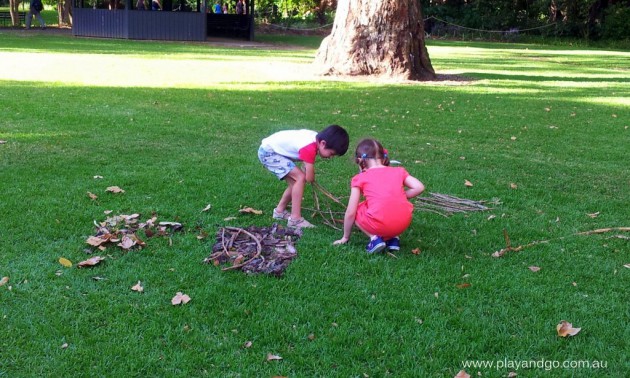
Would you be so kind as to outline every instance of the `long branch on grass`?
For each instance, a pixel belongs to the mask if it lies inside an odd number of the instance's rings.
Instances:
[[[256,245],[256,253],[253,257],[246,261],[240,264],[236,264],[222,269],[224,271],[240,268],[246,265],[251,261],[259,257],[262,251],[262,247],[257,237],[251,233],[244,229],[235,227],[224,227],[224,229],[238,232],[237,234],[241,232],[247,235],[255,241]]]
[[[524,245],[520,245],[516,247],[512,246],[508,233],[506,229],[503,230],[504,238],[506,243],[506,247],[500,250],[493,253],[491,257],[501,257],[508,252],[518,252],[522,250],[539,244],[548,243],[552,241],[561,240],[565,239],[569,237],[578,236],[584,236],[597,234],[601,234],[611,232],[630,232],[630,227],[613,227],[609,228],[597,229],[588,231],[580,232],[570,235],[547,240],[542,240],[534,241]]]

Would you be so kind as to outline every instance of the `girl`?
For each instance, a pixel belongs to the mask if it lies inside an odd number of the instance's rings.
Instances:
[[[332,244],[343,244],[349,241],[353,224],[363,231],[370,239],[365,251],[370,254],[382,251],[386,248],[396,251],[400,249],[399,235],[411,225],[413,206],[408,200],[421,194],[425,188],[419,180],[412,176],[402,167],[389,167],[389,160],[387,152],[376,139],[365,139],[358,144],[355,154],[356,162],[360,168],[360,173],[353,177],[351,184],[351,192],[344,220],[344,233],[342,238]],[[358,203],[362,194],[366,201]]]

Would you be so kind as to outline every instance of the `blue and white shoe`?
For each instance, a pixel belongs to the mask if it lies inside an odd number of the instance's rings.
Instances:
[[[391,251],[399,251],[400,249],[400,241],[399,237],[395,237],[388,240],[387,240],[386,244],[387,248]]]
[[[382,238],[377,236],[376,238],[370,240],[366,247],[366,251],[368,254],[372,254],[377,253],[383,251],[386,247],[387,246],[385,242],[384,242]]]

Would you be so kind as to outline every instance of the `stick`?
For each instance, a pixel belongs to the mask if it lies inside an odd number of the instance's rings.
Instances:
[[[493,253],[491,257],[501,257],[508,252],[518,252],[524,249],[540,244],[544,243],[548,243],[554,240],[562,240],[568,237],[575,236],[583,236],[587,235],[600,234],[617,231],[626,232],[630,232],[630,227],[612,227],[610,228],[606,228],[580,232],[567,236],[546,240],[540,240],[529,243],[530,244],[520,245],[516,247],[512,247],[510,244],[509,235],[508,237],[507,232],[504,228],[504,238],[505,236],[507,247]]]
[[[241,228],[231,227],[226,227],[224,228],[233,231],[242,232],[251,237],[256,243],[257,251],[255,255],[244,263],[234,265],[221,269],[224,271],[236,269],[248,264],[251,261],[255,259],[260,256],[262,249],[262,247],[259,240],[258,240],[256,236],[245,230]]]

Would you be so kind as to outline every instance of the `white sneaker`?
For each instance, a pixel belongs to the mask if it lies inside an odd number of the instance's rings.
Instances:
[[[286,220],[290,218],[290,212],[286,211],[286,210],[281,213],[277,212],[275,208],[274,207],[273,214],[273,219],[282,220]]]
[[[307,219],[302,218],[298,220],[294,220],[290,218],[288,218],[288,220],[287,227],[292,228],[312,228],[317,227],[306,220]]]

